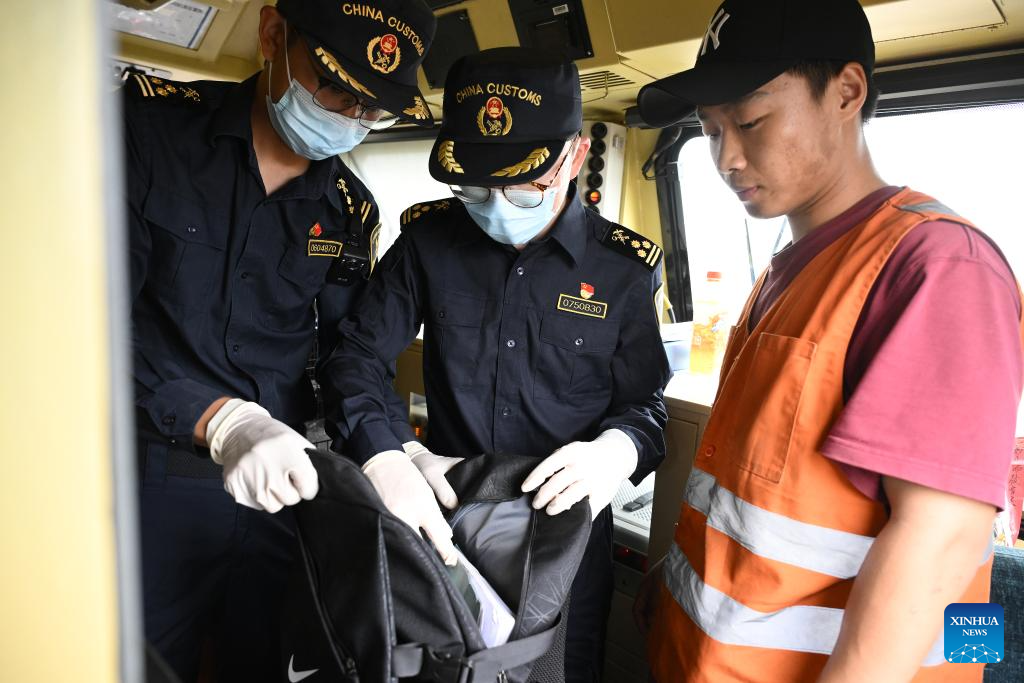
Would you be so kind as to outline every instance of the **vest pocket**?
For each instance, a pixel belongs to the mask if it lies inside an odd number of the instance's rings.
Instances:
[[[731,386],[724,387],[717,409],[728,413],[720,433],[729,455],[741,469],[774,483],[781,481],[786,464],[807,375],[816,351],[816,344],[805,339],[762,333],[757,339],[752,361],[743,377],[729,377]]]

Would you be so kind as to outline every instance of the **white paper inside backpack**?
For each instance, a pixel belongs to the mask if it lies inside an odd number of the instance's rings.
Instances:
[[[483,639],[488,648],[504,644],[508,641],[515,624],[515,616],[506,604],[481,574],[466,558],[458,548],[458,563],[466,570],[470,584],[480,604],[479,625]]]

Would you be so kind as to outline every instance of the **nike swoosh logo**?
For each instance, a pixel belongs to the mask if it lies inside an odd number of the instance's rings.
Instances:
[[[294,666],[294,655],[292,655],[289,661],[288,672],[288,679],[290,683],[298,683],[303,680],[316,673],[318,669],[303,671],[295,671]]]

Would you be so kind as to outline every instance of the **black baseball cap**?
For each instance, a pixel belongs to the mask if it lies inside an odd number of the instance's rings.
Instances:
[[[341,2],[337,0],[278,0],[277,8],[291,26],[295,27],[307,43],[312,59],[340,86],[402,118],[424,126],[433,125],[433,117],[418,87],[417,78],[418,69],[433,40],[436,27],[436,18],[422,0],[364,0],[360,2]]]
[[[560,56],[518,47],[489,49],[460,59],[453,64],[446,77],[443,107],[443,122],[430,156],[429,170],[432,177],[446,184],[496,186],[528,182],[544,175],[557,162],[566,141],[582,130],[582,108],[579,75],[574,63]]]
[[[637,96],[641,116],[647,124],[657,127],[671,125],[686,117],[699,105],[718,105],[736,100],[752,92],[802,61],[832,61],[859,62],[869,75],[874,67],[875,54],[870,25],[858,0],[725,0],[712,16],[702,41],[694,68],[659,80],[644,86]]]

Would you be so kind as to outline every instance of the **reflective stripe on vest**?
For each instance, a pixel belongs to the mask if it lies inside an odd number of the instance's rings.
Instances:
[[[711,638],[726,644],[825,654],[831,654],[839,634],[844,614],[842,609],[808,606],[791,606],[772,612],[762,612],[743,605],[720,591],[704,583],[693,569],[678,546],[673,545],[666,556],[664,571],[665,584],[675,600],[691,620]],[[943,637],[941,632],[923,661],[922,666],[935,666],[944,663]]]
[[[874,538],[797,521],[753,505],[721,487],[713,475],[695,468],[688,479],[685,499],[689,505],[707,517],[707,525],[726,535],[756,555],[843,579],[851,578],[857,575],[864,560],[873,543]]]

